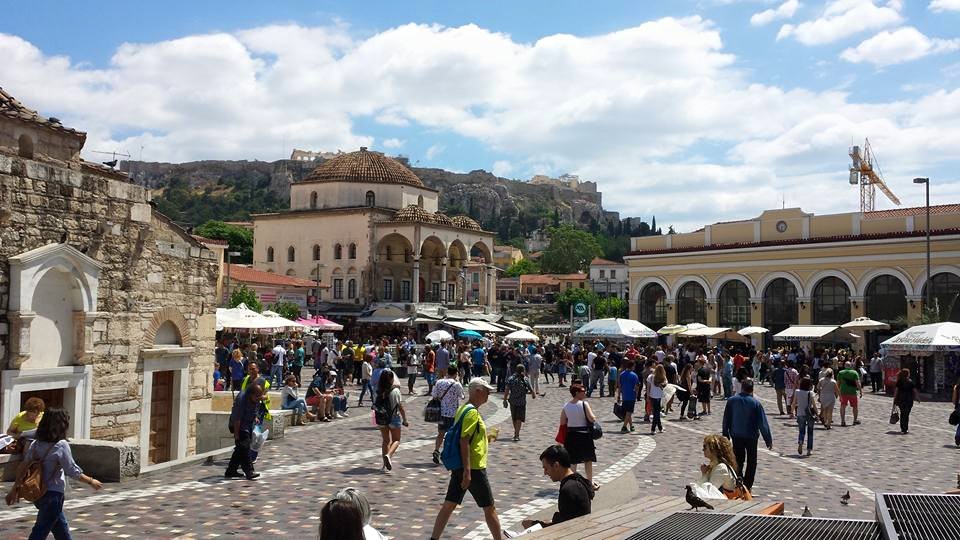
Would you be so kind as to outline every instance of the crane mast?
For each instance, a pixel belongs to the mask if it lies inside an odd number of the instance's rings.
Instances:
[[[859,146],[852,146],[849,150],[849,155],[852,161],[849,171],[849,184],[860,186],[860,212],[866,212],[875,211],[876,189],[879,188],[890,201],[897,205],[901,204],[900,200],[890,189],[884,180],[879,166],[868,139],[866,139],[863,148]]]

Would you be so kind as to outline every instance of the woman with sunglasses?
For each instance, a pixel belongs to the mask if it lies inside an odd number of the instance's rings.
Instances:
[[[593,481],[593,464],[597,461],[595,446],[589,427],[596,421],[596,417],[586,399],[586,391],[584,385],[577,383],[570,385],[571,400],[564,405],[561,414],[560,424],[566,427],[566,435],[563,443],[570,456],[573,469],[576,473],[578,463],[584,463],[585,476],[591,483],[595,491],[599,489],[599,485]]]

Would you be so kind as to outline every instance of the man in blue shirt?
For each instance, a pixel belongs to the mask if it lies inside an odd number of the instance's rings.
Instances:
[[[732,359],[728,353],[722,353],[725,359],[722,371],[722,383],[724,395],[723,400],[729,399],[732,395],[732,390],[734,370],[734,364]]]
[[[238,398],[234,403],[229,420],[231,430],[235,438],[235,447],[225,473],[225,478],[239,478],[244,477],[248,480],[253,480],[260,476],[254,470],[250,454],[254,423],[256,422],[261,404],[261,398],[264,393],[264,388],[258,384],[251,384]],[[238,467],[242,470],[243,474],[238,473]]]
[[[773,445],[772,434],[762,404],[753,396],[754,384],[752,379],[745,379],[741,385],[741,392],[727,401],[724,413],[722,428],[722,435],[731,439],[739,471],[747,488],[752,490],[755,477],[757,462],[757,448],[758,438],[762,435],[767,449],[772,450]],[[747,466],[744,472],[744,462]]]
[[[447,369],[450,364],[451,355],[444,342],[440,341],[440,346],[435,353],[435,373],[442,374],[446,374]]]
[[[472,368],[473,376],[481,377],[484,374],[486,365],[486,352],[478,341],[472,352]]]
[[[621,433],[633,432],[634,429],[632,417],[634,410],[638,393],[638,387],[640,383],[639,377],[634,371],[635,362],[631,359],[626,359],[623,364],[624,371],[620,374],[616,391],[616,401],[621,402],[624,410],[624,414],[623,425],[621,429]]]

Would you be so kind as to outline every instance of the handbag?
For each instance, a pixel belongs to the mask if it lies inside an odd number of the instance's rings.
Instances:
[[[567,424],[560,424],[557,433],[555,437],[555,441],[561,445],[565,444],[566,437],[567,433]]]
[[[896,404],[894,404],[890,415],[889,422],[890,424],[894,424],[898,423],[900,419],[900,415]]]
[[[602,427],[596,420],[591,423],[588,420],[588,430],[592,439],[595,440],[602,438],[603,434]],[[585,402],[581,402],[584,412],[585,419],[586,419]]]
[[[622,421],[625,418],[626,414],[623,404],[620,402],[615,402],[613,408],[613,412],[616,417]]]
[[[950,413],[948,420],[949,424],[953,426],[960,425],[960,407]]]
[[[439,398],[432,398],[427,404],[424,409],[424,421],[431,423],[439,423],[441,416],[441,402],[443,398],[453,385],[454,384],[449,384],[445,390]]]
[[[737,471],[728,465],[724,464],[735,480],[735,486],[733,490],[722,490],[728,499],[733,500],[740,500],[749,501],[753,499],[752,494],[748,488],[744,484],[743,479],[737,472]]]

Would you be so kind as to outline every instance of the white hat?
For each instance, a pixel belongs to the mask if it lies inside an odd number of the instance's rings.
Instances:
[[[495,391],[495,387],[491,386],[486,380],[480,377],[474,377],[469,381],[468,386],[468,390],[471,391],[478,389],[485,389],[489,391]]]

